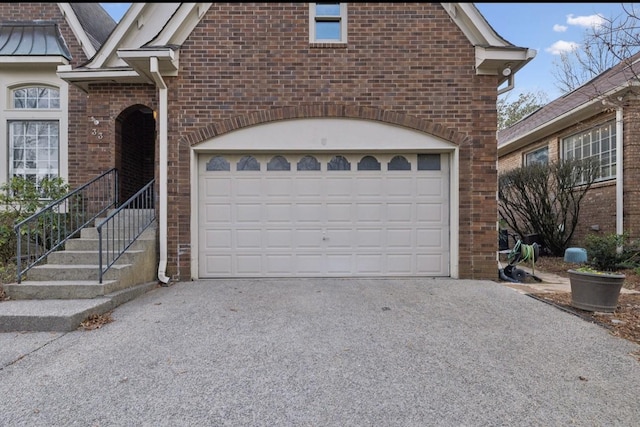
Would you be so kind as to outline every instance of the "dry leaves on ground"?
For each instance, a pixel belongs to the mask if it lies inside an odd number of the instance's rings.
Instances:
[[[80,324],[80,328],[86,330],[93,330],[98,329],[105,325],[105,324],[113,322],[112,316],[112,312],[106,312],[108,313],[92,315]]]
[[[621,293],[618,302],[618,306],[613,313],[603,313],[586,311],[572,307],[571,302],[571,294],[567,292],[559,292],[557,293],[541,293],[532,295],[541,300],[552,304],[560,308],[606,328],[614,335],[636,343],[640,345],[640,293]],[[543,272],[556,274],[562,277],[568,277],[567,270],[577,267],[571,263],[566,263],[562,257],[540,257],[535,264],[536,270]],[[625,270],[621,272],[626,275],[624,288],[640,291],[640,276],[633,270]]]

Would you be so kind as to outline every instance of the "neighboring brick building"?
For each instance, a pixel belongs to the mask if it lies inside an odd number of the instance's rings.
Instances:
[[[531,161],[556,161],[572,156],[579,158],[594,156],[601,160],[601,176],[587,193],[581,205],[579,222],[572,240],[572,245],[581,245],[585,236],[592,233],[605,234],[627,232],[633,238],[640,238],[640,189],[637,184],[640,171],[640,146],[638,141],[640,106],[637,95],[638,90],[633,82],[637,80],[638,68],[635,63],[640,57],[636,56],[630,60],[622,62],[579,88],[551,102],[509,128],[498,132],[499,172],[519,167]]]
[[[533,58],[536,52],[510,44],[494,32],[472,3],[134,3],[96,54],[84,63],[74,62],[57,70],[60,78],[87,93],[85,116],[70,118],[70,127],[86,126],[83,136],[69,135],[69,147],[82,152],[81,163],[73,171],[78,181],[87,180],[114,166],[120,170],[123,198],[155,177],[157,184],[159,223],[159,280],[218,277],[413,276],[495,279],[497,266],[496,189],[496,89]]]

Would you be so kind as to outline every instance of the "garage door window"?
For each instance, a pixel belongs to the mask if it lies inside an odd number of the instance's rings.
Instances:
[[[297,165],[297,171],[317,171],[321,170],[321,166],[319,161],[313,156],[308,155],[301,158]]]
[[[351,165],[345,157],[341,156],[335,156],[327,163],[327,170],[332,171],[347,171],[351,170]]]
[[[267,164],[267,171],[288,171],[291,169],[290,164],[287,159],[282,156],[277,155],[273,157]]]
[[[380,162],[378,162],[376,158],[372,156],[364,156],[358,164],[358,170],[377,170],[377,171],[381,170],[381,167]]]
[[[245,156],[240,159],[236,165],[237,171],[260,171],[260,164],[255,157],[251,156]]]
[[[418,154],[418,170],[438,171],[441,170],[440,159],[440,154]]]
[[[388,170],[391,171],[398,171],[411,170],[411,165],[409,161],[403,156],[394,156],[388,163]]]
[[[212,157],[206,165],[206,171],[230,171],[230,165],[228,161],[224,157],[220,156]]]

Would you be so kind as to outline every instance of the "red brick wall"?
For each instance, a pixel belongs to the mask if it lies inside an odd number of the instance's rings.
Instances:
[[[460,276],[464,278],[492,279],[496,277],[497,232],[496,227],[496,76],[476,76],[473,69],[475,54],[473,47],[439,3],[350,3],[348,7],[348,44],[344,46],[310,46],[308,36],[308,3],[214,3],[181,48],[179,77],[164,78],[169,86],[168,219],[169,258],[167,274],[172,277],[177,271],[177,246],[190,244],[190,147],[216,135],[248,125],[286,118],[319,117],[323,116],[364,118],[406,126],[433,134],[460,145]],[[90,109],[112,117],[129,105],[140,103],[151,106],[154,88],[127,88],[125,97],[121,86],[92,87]],[[93,140],[88,154],[91,159],[101,159],[114,137],[110,135],[99,143]],[[189,257],[182,254],[180,269],[183,278],[189,278]]]
[[[640,170],[640,102],[631,99],[623,108],[623,128],[624,148],[623,152],[624,172],[624,187],[623,194],[624,208],[623,229],[633,238],[640,238]],[[606,234],[616,232],[616,184],[614,179],[605,182],[595,183],[585,196],[580,207],[580,220],[570,245],[579,246],[583,245],[584,238],[589,234]],[[520,150],[501,156],[499,160],[499,171],[521,166],[523,153],[548,144],[550,152],[550,161],[559,159],[560,146],[562,139],[584,129],[615,119],[615,111],[606,110],[583,122],[577,123],[550,136],[541,141],[537,141]]]

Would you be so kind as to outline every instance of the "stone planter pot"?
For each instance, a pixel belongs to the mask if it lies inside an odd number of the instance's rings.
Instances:
[[[576,308],[588,311],[614,312],[617,307],[619,295],[626,276],[624,274],[584,272],[575,270],[568,270],[571,288],[571,305]]]

